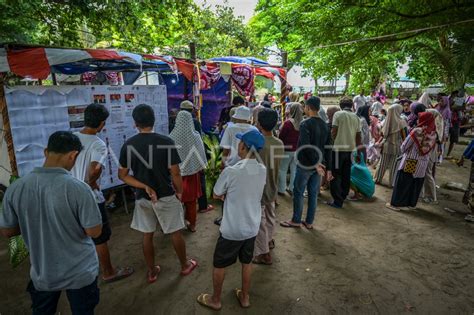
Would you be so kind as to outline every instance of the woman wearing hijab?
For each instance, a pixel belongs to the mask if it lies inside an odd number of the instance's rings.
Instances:
[[[362,152],[364,156],[364,160],[367,160],[367,149],[370,144],[370,131],[369,127],[371,123],[369,110],[370,112],[370,106],[366,105],[365,105],[358,108],[356,113],[359,118],[360,118],[361,124],[361,130],[362,144],[364,147],[362,151],[360,152]]]
[[[334,114],[340,110],[340,107],[336,106],[331,106],[327,109],[326,113],[328,120],[328,122],[327,122],[329,130],[333,129],[332,128],[332,123]]]
[[[435,108],[440,113],[443,118],[443,127],[444,125],[443,135],[441,141],[441,151],[440,158],[439,162],[441,162],[443,157],[445,142],[448,142],[447,141],[449,137],[449,129],[451,125],[452,113],[450,108],[450,104],[449,97],[447,96],[440,96],[438,99],[438,103]]]
[[[427,108],[421,103],[417,102],[413,102],[410,106],[410,110],[411,112],[407,119],[409,130],[416,127],[417,126],[418,116],[421,112],[425,112]]]
[[[391,202],[386,204],[387,208],[398,211],[403,208],[416,209],[416,205],[422,188],[429,163],[431,151],[435,148],[437,136],[436,131],[435,118],[433,114],[429,112],[423,112],[419,114],[417,126],[412,130],[401,146],[402,158],[396,176]]]
[[[389,106],[388,110],[387,117],[384,121],[381,132],[381,139],[379,143],[381,147],[381,160],[375,175],[375,184],[381,184],[387,168],[390,172],[389,177],[389,187],[392,187],[394,178],[397,157],[400,155],[400,145],[405,140],[407,133],[407,123],[401,116],[403,109],[402,105],[397,104]]]
[[[202,194],[200,179],[200,172],[203,171],[207,163],[203,143],[200,134],[195,131],[192,116],[189,112],[181,111],[177,114],[175,126],[170,135],[177,147],[177,150],[181,160],[180,167],[183,183],[183,188],[182,201],[185,207],[185,219],[189,222],[188,227],[189,231],[194,232],[196,231],[197,200]]]
[[[431,103],[431,99],[429,95],[430,94],[426,92],[425,91],[419,99],[418,102],[423,104],[427,109],[432,108]]]
[[[286,191],[291,195],[293,191],[294,180],[296,173],[296,158],[295,153],[297,146],[299,135],[299,130],[300,124],[303,119],[303,112],[300,103],[292,102],[290,105],[289,119],[285,121],[280,130],[279,137],[285,145],[285,158],[282,159],[280,163],[278,186],[278,193],[282,196]],[[288,187],[286,178],[288,170],[290,167],[290,181]]]
[[[435,175],[436,162],[438,161],[438,151],[436,148],[441,144],[440,139],[442,138],[444,130],[443,119],[440,113],[435,109],[431,108],[426,111],[429,112],[433,115],[435,119],[436,135],[436,144],[435,148],[430,153],[429,161],[422,192],[422,198],[423,202],[428,203],[437,203],[437,201]]]

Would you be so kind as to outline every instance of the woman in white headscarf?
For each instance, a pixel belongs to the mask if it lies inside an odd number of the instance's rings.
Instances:
[[[196,232],[197,200],[202,194],[200,179],[200,172],[203,171],[207,163],[204,147],[200,134],[195,131],[191,113],[184,111],[180,111],[176,118],[175,126],[170,135],[176,144],[177,150],[181,160],[180,169],[183,181],[183,192],[182,199],[185,209],[185,217],[188,222],[188,229],[192,232]]]
[[[431,99],[429,95],[430,94],[426,92],[425,91],[419,99],[418,102],[423,104],[428,110],[428,108],[432,108],[431,103]]]
[[[281,161],[279,170],[278,193],[282,196],[286,191],[290,194],[292,194],[294,181],[296,172],[296,158],[295,153],[298,141],[300,124],[303,119],[303,111],[299,102],[291,102],[289,106],[290,109],[288,118],[283,124],[280,130],[279,137],[285,145],[285,157]],[[287,177],[288,168],[290,168],[290,181],[287,187]]]
[[[438,149],[433,149],[430,153],[429,163],[427,169],[423,186],[422,194],[421,194],[423,202],[428,203],[437,203],[437,201],[435,175],[436,164],[438,160]],[[435,119],[436,133],[437,138],[436,143],[436,147],[440,148],[443,137],[444,131],[444,124],[443,117],[438,110],[432,108],[427,110],[428,112],[432,113]]]
[[[397,158],[400,154],[400,147],[407,134],[407,123],[401,116],[403,110],[403,106],[399,104],[389,106],[387,116],[383,123],[379,145],[381,146],[381,159],[374,178],[376,184],[380,184],[388,168],[390,172],[389,177],[389,187],[393,187],[393,183],[396,170],[396,162]]]

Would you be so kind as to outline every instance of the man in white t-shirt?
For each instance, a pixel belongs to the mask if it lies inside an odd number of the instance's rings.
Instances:
[[[374,116],[379,117],[381,113],[381,111],[384,107],[382,103],[381,104],[381,99],[378,95],[376,98],[376,101],[372,104],[371,109],[373,117]]]
[[[125,278],[131,275],[134,271],[132,267],[120,268],[114,268],[111,262],[110,255],[107,243],[111,235],[111,230],[105,206],[105,199],[100,189],[99,185],[103,167],[107,156],[107,148],[105,143],[97,135],[104,127],[109,114],[108,110],[102,104],[94,104],[88,105],[84,112],[84,128],[79,132],[73,133],[80,138],[83,149],[78,156],[75,165],[71,171],[72,175],[76,178],[83,181],[89,185],[93,191],[102,217],[102,232],[99,237],[93,238],[102,271],[102,278],[104,282],[111,282]]]
[[[354,112],[356,112],[359,107],[365,106],[367,101],[366,102],[366,98],[364,95],[364,90],[361,90],[360,94],[354,97],[353,101],[355,108],[354,107]]]
[[[225,273],[225,268],[234,264],[238,258],[242,265],[242,288],[234,291],[242,307],[246,308],[250,306],[249,295],[251,271],[251,265],[253,257],[255,240],[259,230],[261,219],[261,201],[266,180],[266,167],[256,159],[256,152],[264,147],[265,140],[262,134],[255,128],[244,133],[240,133],[235,136],[239,139],[238,154],[241,160],[234,165],[226,167],[220,175],[214,187],[214,198],[224,200],[224,213],[220,230],[221,235],[218,239],[214,253],[213,263],[214,267],[213,276],[214,294],[200,294],[197,300],[200,304],[215,310],[221,310],[221,296]]]
[[[250,124],[251,116],[251,111],[248,107],[244,106],[240,106],[236,108],[235,112],[232,116],[233,123],[228,125],[223,135],[221,140],[220,145],[223,149],[222,159],[223,167],[235,165],[240,159],[238,155],[238,145],[240,140],[235,137],[239,133],[244,133],[251,129],[257,129]]]

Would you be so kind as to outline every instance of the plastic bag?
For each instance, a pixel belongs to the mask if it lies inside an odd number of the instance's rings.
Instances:
[[[356,188],[358,192],[368,198],[372,197],[375,191],[375,183],[373,179],[372,175],[365,163],[364,155],[362,153],[358,162],[354,161],[351,168],[351,182],[352,186]]]

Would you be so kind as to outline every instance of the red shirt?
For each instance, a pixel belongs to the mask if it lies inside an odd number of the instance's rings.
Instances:
[[[279,137],[283,142],[285,146],[285,151],[288,151],[293,152],[297,150],[297,147],[299,135],[299,131],[295,129],[293,125],[290,120],[286,120],[281,128],[280,132]]]

